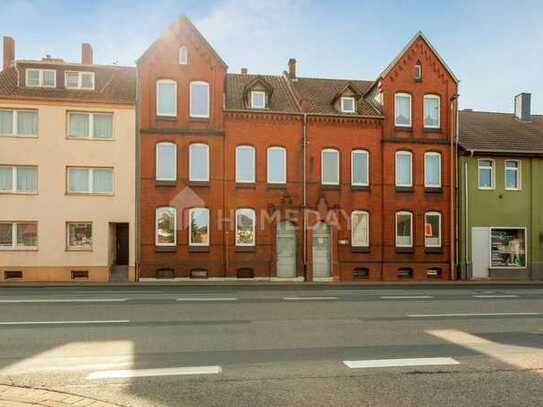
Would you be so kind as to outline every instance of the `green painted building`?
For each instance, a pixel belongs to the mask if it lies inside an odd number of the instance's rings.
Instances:
[[[530,115],[530,95],[524,93],[515,97],[515,114],[510,114],[472,111],[466,110],[459,112],[458,197],[458,246],[460,279],[508,279],[543,280],[543,115]]]

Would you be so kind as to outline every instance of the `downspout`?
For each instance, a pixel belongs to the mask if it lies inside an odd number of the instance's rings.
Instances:
[[[464,246],[466,275],[466,279],[468,279],[467,272],[469,261],[468,251],[469,229],[469,212],[468,214],[469,206],[469,192],[468,188],[469,184],[468,179],[469,181],[468,168],[468,161],[466,160],[464,164],[464,214],[465,218],[464,231]]]
[[[452,129],[450,137],[450,206],[450,260],[451,280],[457,280],[457,271],[455,267],[456,229],[455,224],[456,214],[455,212],[456,208],[455,204],[456,194],[456,175],[455,166],[456,162],[455,149],[455,144],[457,144],[458,134],[458,125],[457,104],[458,96],[456,93],[451,99],[450,109],[451,108]]]
[[[137,65],[136,68],[136,86],[135,109],[135,138],[136,142],[135,147],[135,195],[136,199],[135,204],[135,220],[134,224],[135,230],[135,276],[134,274],[135,281],[139,281],[140,270],[141,266],[141,260],[140,245],[141,241],[140,222],[140,197],[141,193],[140,182],[141,168],[140,145],[141,141],[140,122],[140,101],[139,78],[139,73]]]
[[[303,273],[304,281],[307,281],[307,215],[306,211],[307,205],[307,122],[308,114],[303,112]]]

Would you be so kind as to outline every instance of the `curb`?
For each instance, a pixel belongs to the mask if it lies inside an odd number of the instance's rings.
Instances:
[[[43,389],[37,389],[28,387],[24,387],[0,384],[0,405],[8,407],[46,406],[47,407],[73,407],[77,406],[92,407],[119,407],[119,405],[105,402],[68,393]]]

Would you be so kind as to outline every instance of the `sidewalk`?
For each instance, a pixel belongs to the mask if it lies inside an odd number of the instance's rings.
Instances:
[[[6,385],[0,385],[0,407],[28,407],[32,406],[61,407],[118,407],[118,405],[108,403],[71,394],[53,391]]]

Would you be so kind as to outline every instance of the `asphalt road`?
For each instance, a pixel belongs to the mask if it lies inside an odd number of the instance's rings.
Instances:
[[[0,287],[0,383],[53,389],[96,398],[126,406],[399,406],[543,406],[543,288],[495,286],[471,288],[312,288],[164,287],[46,287],[42,288]]]

